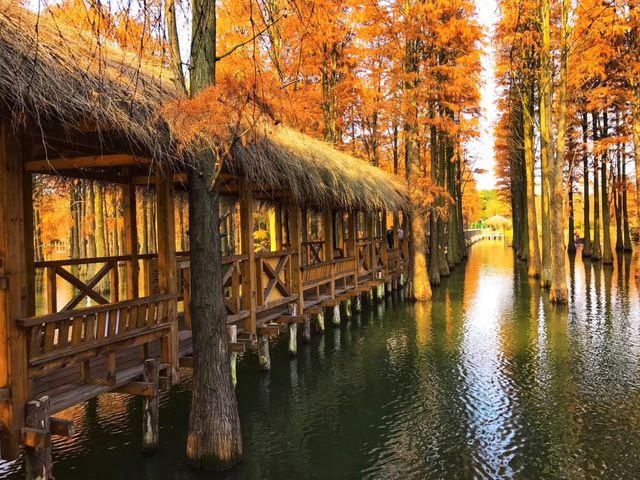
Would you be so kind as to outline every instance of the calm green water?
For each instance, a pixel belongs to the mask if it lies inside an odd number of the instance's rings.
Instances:
[[[469,261],[455,272],[435,294],[433,307],[415,306],[395,298],[366,311],[338,329],[328,329],[324,337],[315,336],[310,346],[301,346],[298,358],[289,360],[284,337],[274,347],[271,374],[258,374],[256,356],[248,353],[240,364],[238,393],[246,455],[245,462],[228,475],[200,475],[186,468],[183,461],[190,395],[188,372],[183,372],[183,381],[162,397],[160,451],[150,457],[141,454],[140,400],[122,395],[105,395],[68,413],[77,420],[77,436],[69,441],[57,442],[54,455],[57,480],[106,479],[328,478],[640,478],[640,304],[628,257],[613,268],[571,263],[571,307],[552,307],[536,285],[528,280],[522,264],[514,263],[512,252],[497,241],[474,245]],[[16,466],[0,464],[0,478],[21,478]]]

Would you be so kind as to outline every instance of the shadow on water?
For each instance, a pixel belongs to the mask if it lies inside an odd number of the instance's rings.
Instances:
[[[190,396],[189,372],[184,370],[181,383],[161,396],[161,450],[148,457],[139,452],[141,437],[140,399],[118,394],[105,395],[63,413],[77,422],[75,438],[56,442],[54,456],[57,479],[157,479],[178,480],[263,478],[636,478],[640,468],[640,304],[630,256],[621,256],[612,267],[576,258],[568,259],[570,306],[554,306],[536,282],[527,278],[525,266],[500,242],[485,241],[475,245],[467,262],[459,268],[434,292],[434,302],[428,305],[405,303],[395,296],[362,312],[336,329],[328,326],[325,336],[314,335],[311,345],[300,345],[298,358],[289,359],[285,337],[272,346],[272,373],[259,374],[254,352],[246,353],[239,366],[238,398],[247,459],[228,474],[201,474],[188,469],[183,462]],[[22,478],[18,465],[0,464],[0,478]]]

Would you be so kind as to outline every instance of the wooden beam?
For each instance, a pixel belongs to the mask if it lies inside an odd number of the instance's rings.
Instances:
[[[74,421],[55,417],[50,417],[50,434],[57,436],[61,436],[69,438],[75,434]]]
[[[51,433],[48,431],[40,428],[26,427],[21,428],[21,442],[23,446],[32,448],[37,449],[43,449],[47,446],[50,441]]]
[[[279,325],[270,325],[266,324],[268,325],[262,325],[257,327],[257,335],[262,336],[262,335],[267,336],[274,336],[279,335],[280,331],[280,329]]]
[[[229,344],[229,348],[231,353],[244,353],[246,350],[246,343],[244,342],[230,342]]]
[[[148,397],[152,397],[156,395],[158,390],[155,384],[151,382],[135,381],[119,387],[111,392],[116,393],[122,393],[132,395]]]
[[[147,165],[151,164],[151,159],[128,154],[112,154],[108,155],[84,156],[68,158],[64,157],[59,158],[32,160],[24,162],[24,167],[25,171],[35,173],[42,173],[61,170],[88,168],[99,168],[132,165]]]
[[[301,268],[302,264],[302,241],[303,235],[302,231],[303,225],[303,221],[300,207],[292,202],[289,204],[289,239],[291,251],[291,259],[292,291],[298,295],[297,305],[299,313],[303,313],[304,307],[304,288]]]
[[[188,368],[192,369],[194,364],[194,360],[193,357],[181,357],[179,360],[179,366],[182,368]]]
[[[307,319],[307,315],[283,315],[279,317],[277,317],[274,321],[275,323],[284,324],[292,324],[290,323],[302,324]]]

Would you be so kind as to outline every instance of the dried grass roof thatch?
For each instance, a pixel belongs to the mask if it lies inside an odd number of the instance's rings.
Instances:
[[[58,122],[70,131],[92,122],[100,132],[117,131],[132,147],[145,151],[156,160],[174,160],[168,127],[157,116],[158,107],[176,94],[162,65],[140,60],[134,55],[117,48],[90,32],[84,31],[52,16],[51,12],[45,10],[37,14],[19,6],[17,0],[0,0],[0,98],[13,113],[15,118],[29,117],[40,126]]]
[[[142,150],[155,160],[169,166],[181,161],[169,126],[162,116],[162,106],[178,97],[169,72],[161,63],[144,60],[96,38],[92,33],[83,31],[55,20],[46,11],[38,15],[17,5],[14,0],[0,0],[0,99],[14,114],[14,118],[28,117],[40,124],[59,123],[68,129],[81,128],[89,119],[99,131],[116,131],[135,150]],[[256,133],[250,142],[238,142],[232,152],[231,169],[249,178],[254,184],[289,190],[296,199],[322,205],[329,204],[342,207],[367,210],[404,208],[406,204],[406,184],[396,177],[321,142],[281,125],[266,124],[256,127]]]
[[[252,141],[243,145],[238,144],[233,152],[233,156],[243,170],[242,174],[254,182],[262,181],[268,184],[291,191],[294,197],[309,200],[319,204],[331,204],[342,207],[369,210],[405,208],[406,204],[406,184],[397,177],[343,152],[324,142],[315,139],[282,125],[266,125],[259,128]]]

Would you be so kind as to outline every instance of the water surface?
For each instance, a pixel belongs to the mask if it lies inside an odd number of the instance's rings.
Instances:
[[[181,383],[161,397],[161,450],[149,457],[140,453],[141,437],[140,399],[114,393],[77,406],[65,415],[76,420],[76,437],[55,443],[55,473],[57,480],[156,479],[178,480],[266,478],[525,478],[640,478],[640,304],[630,258],[621,258],[613,268],[578,260],[569,263],[571,306],[553,307],[538,286],[527,278],[525,268],[501,242],[486,241],[473,246],[469,260],[437,289],[432,307],[402,302],[397,296],[371,308],[336,329],[328,328],[325,337],[315,335],[310,346],[301,345],[298,358],[288,359],[284,337],[273,346],[271,374],[259,374],[255,355],[247,352],[239,367],[238,395],[246,458],[238,468],[225,475],[200,475],[183,464],[190,395],[188,371],[183,372]],[[17,464],[0,464],[0,478],[23,478]]]

